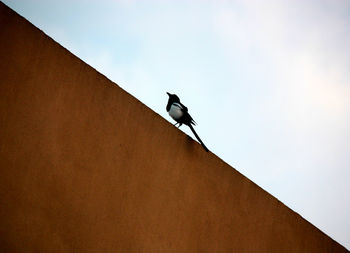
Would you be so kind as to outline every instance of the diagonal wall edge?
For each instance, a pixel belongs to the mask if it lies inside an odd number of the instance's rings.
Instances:
[[[0,166],[0,252],[269,252],[348,252],[346,249],[211,153],[204,152],[199,144],[189,138],[151,110],[62,47],[2,3],[0,3]]]

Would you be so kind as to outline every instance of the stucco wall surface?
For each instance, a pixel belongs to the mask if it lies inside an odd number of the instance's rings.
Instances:
[[[0,208],[0,252],[270,252],[347,252],[347,250],[213,154],[205,152],[201,146],[112,82],[69,52],[23,18],[0,3]]]

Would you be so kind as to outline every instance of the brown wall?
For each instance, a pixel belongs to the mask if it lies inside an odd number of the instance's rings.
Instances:
[[[347,252],[347,250],[210,152],[204,152],[201,146],[144,105],[66,50],[24,19],[0,3],[0,79],[0,252],[7,252],[309,252]]]

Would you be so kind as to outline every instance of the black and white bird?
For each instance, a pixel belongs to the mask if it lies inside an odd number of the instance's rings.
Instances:
[[[188,112],[188,108],[180,102],[180,101],[179,97],[175,94],[171,94],[167,92],[167,93],[169,97],[168,103],[166,107],[166,109],[170,116],[177,122],[175,125],[179,124],[178,128],[183,124],[187,125],[191,130],[197,139],[201,144],[205,150],[205,151],[209,151],[208,149],[197,134],[194,129],[192,125],[195,125],[196,123],[193,119]]]

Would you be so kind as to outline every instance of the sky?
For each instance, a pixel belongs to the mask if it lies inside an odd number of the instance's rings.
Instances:
[[[165,92],[176,93],[197,123],[196,131],[209,149],[226,162],[341,244],[350,250],[350,130],[350,1],[344,0],[233,0],[173,1],[99,0],[2,0],[2,1],[73,53],[170,122],[174,123],[165,110],[168,97]],[[179,129],[194,138],[185,125]]]

